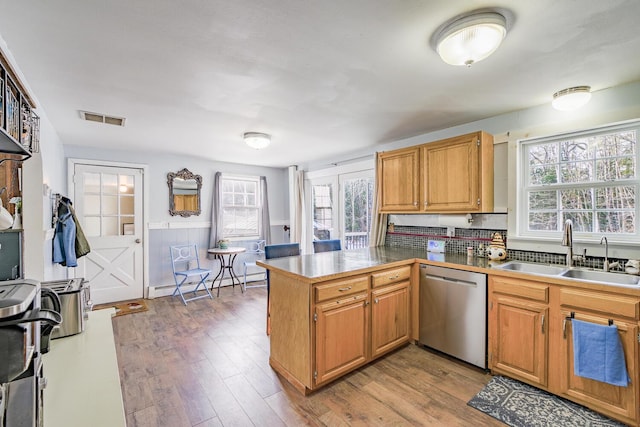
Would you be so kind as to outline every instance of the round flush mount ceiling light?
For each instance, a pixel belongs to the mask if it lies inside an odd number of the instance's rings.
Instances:
[[[556,92],[553,96],[552,105],[556,110],[567,111],[578,109],[588,103],[591,98],[590,86],[578,86],[569,88]]]
[[[472,12],[444,26],[435,36],[436,50],[444,62],[453,65],[465,65],[469,67],[474,63],[485,59],[499,47],[507,32],[505,16],[496,12]]]
[[[247,145],[252,148],[257,149],[262,149],[266,147],[270,144],[271,140],[271,136],[267,134],[263,133],[253,132],[245,132],[244,135],[244,140]]]

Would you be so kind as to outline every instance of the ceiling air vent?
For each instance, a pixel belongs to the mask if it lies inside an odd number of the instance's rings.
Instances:
[[[125,122],[125,118],[109,116],[103,114],[84,111],[80,111],[80,115],[83,120],[94,122],[109,124],[119,126],[124,126]]]

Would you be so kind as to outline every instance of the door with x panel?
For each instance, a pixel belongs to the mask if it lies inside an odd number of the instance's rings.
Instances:
[[[141,169],[75,163],[74,169],[74,179],[75,207],[77,215],[91,247],[91,252],[86,256],[78,260],[78,275],[89,281],[92,298],[96,304],[139,298],[143,297],[143,249],[142,238],[143,174]]]

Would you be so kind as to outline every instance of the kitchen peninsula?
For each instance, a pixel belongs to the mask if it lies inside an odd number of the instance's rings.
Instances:
[[[326,252],[317,254],[258,261],[259,265],[270,270],[271,366],[303,393],[307,393],[376,358],[416,338],[417,330],[417,299],[410,294],[417,292],[418,268],[416,258],[426,257],[423,250],[378,247],[359,250]]]

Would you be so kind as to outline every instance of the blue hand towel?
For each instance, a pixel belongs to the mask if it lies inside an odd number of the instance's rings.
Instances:
[[[627,372],[623,349],[616,325],[606,326],[572,319],[574,358],[574,371],[575,375],[588,378],[618,386],[628,386],[630,379]]]

